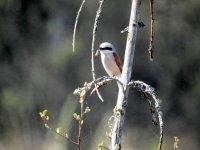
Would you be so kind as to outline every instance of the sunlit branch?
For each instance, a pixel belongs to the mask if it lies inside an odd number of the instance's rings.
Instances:
[[[117,81],[115,82],[119,83],[119,85],[123,86],[122,82],[118,79],[114,77],[102,76],[104,77],[100,77],[88,83],[86,83],[86,85],[82,87],[75,89],[73,93],[75,95],[80,95],[80,93],[84,91],[87,92],[93,88],[96,86],[94,85],[102,85],[102,86],[112,81]]]
[[[94,55],[95,55],[94,51],[95,51],[94,49],[96,34],[98,26],[98,22],[100,18],[101,12],[102,7],[105,0],[100,0],[99,3],[99,7],[97,11],[94,24],[93,30],[92,43],[91,54],[91,58],[92,72],[92,76],[94,81],[96,78],[95,70],[94,59]],[[102,102],[104,101],[101,95],[98,90],[97,88],[97,94],[100,99]],[[95,87],[96,89],[96,84]]]
[[[122,140],[122,130],[124,123],[125,114],[127,103],[129,91],[128,84],[129,80],[130,81],[134,56],[136,42],[137,32],[138,27],[139,13],[141,1],[139,0],[132,0],[131,12],[129,21],[129,25],[127,38],[126,47],[125,51],[123,68],[122,73],[120,80],[122,82],[123,86],[124,87],[119,87],[118,97],[117,100],[117,104],[114,113],[115,117],[113,125],[111,140],[111,150],[119,149],[121,150],[122,148],[122,144],[121,146]]]
[[[83,0],[77,13],[77,14],[74,26],[73,37],[72,48],[73,46],[73,53],[75,50],[75,39],[77,27],[78,22],[80,14],[82,10],[83,6],[84,5],[86,0]]]
[[[66,139],[70,142],[76,145],[77,147],[78,143],[69,138],[68,134],[65,134],[65,135],[61,133],[56,131],[56,129],[51,127],[46,123],[44,124],[46,128],[60,136]]]
[[[152,115],[152,122],[153,120],[154,124],[157,124],[157,121],[155,117],[155,112],[156,110],[158,121],[159,121],[160,133],[160,138],[159,143],[158,150],[161,150],[162,146],[163,138],[163,123],[161,107],[161,100],[157,98],[156,94],[155,93],[154,88],[147,84],[141,81],[132,81],[127,84],[131,87],[132,87],[141,92],[142,92],[142,93],[149,102],[150,106],[150,108]],[[154,101],[154,107],[152,104]]]

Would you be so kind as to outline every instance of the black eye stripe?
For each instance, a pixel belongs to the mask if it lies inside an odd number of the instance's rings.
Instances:
[[[101,48],[100,46],[100,50],[112,50],[112,48],[111,47],[107,47]]]

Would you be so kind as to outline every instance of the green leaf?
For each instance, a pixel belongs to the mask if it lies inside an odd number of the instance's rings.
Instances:
[[[75,113],[74,112],[73,117],[77,120],[81,119],[80,118],[80,115],[79,115]]]
[[[56,128],[56,133],[60,134],[59,133],[61,132],[61,128]]]
[[[48,111],[46,108],[44,111],[43,109],[43,111],[39,113],[41,118],[46,118],[46,115]]]
[[[87,113],[91,111],[91,109],[87,106],[85,109],[84,113]]]
[[[45,117],[48,111],[46,108],[45,111],[44,109],[42,113]]]

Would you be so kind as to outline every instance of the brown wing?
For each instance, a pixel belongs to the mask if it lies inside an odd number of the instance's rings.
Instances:
[[[114,52],[113,54],[115,61],[116,62],[118,67],[119,67],[121,74],[122,72],[122,66],[119,56]]]

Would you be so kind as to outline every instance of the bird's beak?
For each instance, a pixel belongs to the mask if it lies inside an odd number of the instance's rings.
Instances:
[[[97,48],[95,55],[96,56],[98,56],[100,52],[99,48],[98,50]]]

